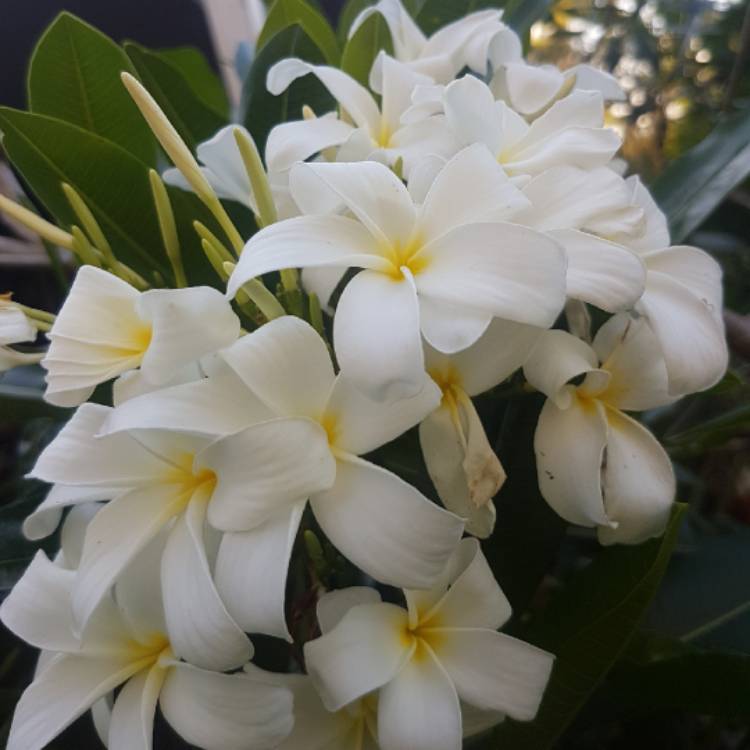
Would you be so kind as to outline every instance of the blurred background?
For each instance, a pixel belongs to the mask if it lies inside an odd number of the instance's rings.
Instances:
[[[725,705],[707,706],[703,697],[690,711],[693,686],[673,681],[669,672],[644,669],[645,644],[651,629],[677,637],[680,642],[750,655],[750,228],[750,183],[738,184],[703,224],[692,231],[686,242],[709,251],[724,267],[727,332],[732,353],[731,371],[713,390],[647,415],[647,421],[676,463],[680,500],[690,503],[690,517],[662,587],[648,615],[643,631],[559,745],[567,750],[654,748],[682,750],[738,750],[750,747],[750,718]],[[615,74],[629,97],[608,107],[608,123],[624,137],[623,157],[649,184],[657,180],[674,160],[702,141],[722,119],[750,107],[750,3],[746,0],[561,0],[547,3],[546,17],[532,26],[527,43],[531,59],[566,67],[587,61]],[[235,64],[245,65],[253,47],[247,44],[258,25],[257,9],[245,0],[130,0],[126,3],[106,3],[95,0],[2,0],[0,104],[25,108],[25,69],[38,36],[60,10],[70,10],[117,41],[129,39],[155,49],[187,45],[198,47],[224,81],[231,99],[237,102],[241,82]],[[42,377],[36,367],[0,374],[0,597],[28,562],[36,547],[20,539],[19,522],[42,498],[44,489],[22,479],[38,452],[59,427],[60,416],[32,396]],[[0,215],[0,293],[11,291],[24,303],[55,312],[64,295],[72,268],[30,233]],[[21,685],[30,678],[35,656],[4,631],[0,633],[0,726],[6,724]],[[584,535],[571,540],[562,559],[549,575],[548,587],[553,589],[561,572],[579,564],[592,540]],[[95,747],[89,718],[83,719],[52,745],[61,748]],[[0,192],[19,198],[24,190],[3,160],[0,149]],[[702,671],[699,663],[693,673],[697,682],[723,679],[719,671]],[[332,21],[340,10],[340,1],[318,3]],[[159,727],[165,746],[178,746],[166,727]],[[633,679],[642,681],[641,698],[635,702],[632,687]],[[736,159],[750,160],[750,137]],[[492,4],[472,1],[467,10]],[[247,43],[237,58],[237,44]]]

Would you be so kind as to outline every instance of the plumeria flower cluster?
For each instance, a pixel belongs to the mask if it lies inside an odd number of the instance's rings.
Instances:
[[[717,383],[727,366],[719,267],[695,247],[671,246],[666,220],[637,176],[622,177],[614,162],[621,140],[604,125],[604,102],[622,97],[614,78],[585,65],[566,70],[526,63],[519,40],[494,9],[473,13],[426,38],[398,0],[380,0],[354,20],[350,35],[379,13],[393,39],[393,53],[376,56],[367,88],[340,69],[297,59],[280,60],[268,73],[267,90],[279,96],[295,81],[315,77],[337,102],[334,112],[312,112],[272,128],[261,157],[247,129],[229,125],[197,148],[197,161],[143,86],[124,73],[125,84],[171,160],[163,180],[195,193],[214,214],[230,246],[201,224],[198,232],[221,284],[155,288],[99,247],[79,272],[57,317],[0,299],[0,367],[42,360],[50,403],[77,409],[37,462],[30,476],[51,485],[47,497],[23,525],[29,539],[43,539],[62,525],[62,551],[52,560],[40,552],[0,608],[2,623],[42,652],[36,675],[17,706],[8,748],[38,750],[89,709],[111,750],[152,747],[155,707],[186,742],[213,750],[282,748],[286,750],[460,750],[465,739],[509,718],[525,722],[536,717],[555,656],[500,632],[512,611],[475,538],[491,537],[497,518],[493,500],[507,477],[476,400],[513,376],[515,387],[545,395],[534,441],[539,488],[546,501],[568,523],[595,529],[601,544],[636,544],[663,533],[676,492],[672,464],[654,436],[629,414],[663,406]],[[412,429],[418,438],[432,493],[383,460],[383,449]],[[289,643],[286,669],[271,672],[253,663],[258,634]],[[219,199],[241,203],[255,215],[260,230],[246,238],[236,229]],[[16,216],[65,245],[80,249],[80,240],[16,209]],[[44,353],[21,353],[12,345],[36,340],[40,331],[50,340]],[[184,280],[165,219],[161,228],[176,278]],[[111,383],[111,406],[87,401],[105,383]],[[348,574],[325,576],[331,560]],[[165,188],[153,174],[157,208]],[[291,309],[293,299],[309,299],[309,309]],[[278,271],[279,294],[268,288]]]

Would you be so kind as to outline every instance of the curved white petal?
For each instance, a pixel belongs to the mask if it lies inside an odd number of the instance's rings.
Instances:
[[[710,387],[720,380],[726,369],[728,361],[728,351],[723,327],[711,306],[705,302],[679,281],[658,271],[648,271],[646,290],[638,305],[638,309],[647,316],[662,349],[669,377],[670,392],[675,395],[696,392]]]
[[[494,503],[490,502],[479,506],[472,502],[463,463],[465,456],[464,448],[448,409],[440,408],[426,418],[419,426],[420,444],[428,473],[443,504],[450,511],[465,520],[465,531],[482,539],[490,536],[495,526],[496,514]]]
[[[543,66],[530,65],[521,61],[506,63],[500,71],[509,97],[509,101],[516,110],[524,115],[530,115],[542,109],[557,94],[564,82],[564,77],[557,68],[549,65]]]
[[[265,273],[286,268],[309,267],[337,267],[343,269],[350,267],[372,268],[386,271],[391,265],[383,258],[373,237],[358,221],[342,216],[322,215],[293,217],[265,227],[248,241],[227,284],[227,294],[231,299],[244,283]]]
[[[414,277],[418,292],[459,305],[470,301],[471,308],[484,311],[498,317],[544,327],[551,325],[564,305],[566,261],[562,249],[554,240],[526,227],[500,222],[469,224],[455,229],[424,247],[418,257],[426,266]]]
[[[419,313],[418,302],[412,279],[404,277],[396,279],[385,274],[363,271],[355,276],[345,288],[339,301],[334,321],[334,346],[342,372],[367,394],[378,400],[390,400],[412,396],[420,391],[425,381],[422,345],[419,329]]]
[[[432,298],[422,293],[419,297],[420,322],[422,334],[428,346],[449,354],[458,353],[472,346],[486,331],[492,320],[492,316],[484,311],[477,311],[463,305]]]
[[[559,409],[551,399],[546,402],[540,414],[534,440],[539,488],[547,503],[563,518],[569,522],[584,526],[609,525],[610,521],[605,508],[602,495],[601,472],[607,438],[607,424],[603,409],[598,402],[581,399],[576,395],[567,409]]]
[[[318,267],[304,268],[301,275],[302,286],[310,294],[314,293],[317,297],[321,306],[329,315],[333,316],[333,309],[330,305],[332,295],[342,280],[345,270],[341,268]]]
[[[441,236],[451,229],[469,223],[507,219],[515,212],[529,205],[528,200],[518,188],[513,185],[492,154],[480,144],[473,144],[462,150],[446,163],[442,170],[438,173],[425,198],[420,219],[420,226],[426,242]]]
[[[463,531],[463,520],[432,503],[411,486],[393,474],[373,464],[351,457],[338,461],[336,482],[331,489],[311,497],[312,508],[322,529],[339,550],[356,565],[382,583],[415,588],[427,588],[434,582],[444,567]]]
[[[605,311],[615,312],[632,308],[641,296],[645,288],[646,269],[640,257],[625,247],[575,229],[564,229],[547,232],[565,248],[568,261],[567,276],[567,293],[569,297],[590,303]]]
[[[80,566],[77,573],[72,599],[73,614],[78,625],[82,630],[97,606],[126,566],[158,533],[171,518],[183,509],[185,499],[178,488],[168,485],[154,485],[130,491],[107,504],[92,520],[88,527]]]
[[[231,617],[221,600],[214,584],[206,555],[203,538],[207,499],[196,494],[190,502],[185,512],[180,515],[168,536],[161,565],[162,588],[167,629],[171,646],[176,656],[202,668],[223,671],[236,668],[248,661],[252,654],[252,647],[247,637]]]
[[[75,574],[56,565],[40,550],[36,554],[27,569],[0,606],[0,620],[12,632],[35,647],[52,651],[76,651],[79,647],[79,640],[74,633],[74,625],[70,608],[70,598]]]
[[[53,739],[101,698],[130,677],[139,667],[126,659],[83,658],[67,654],[58,656],[48,663],[24,692],[16,706],[6,750],[41,750]]]
[[[152,325],[152,334],[150,343],[141,363],[141,369],[147,378],[157,384],[166,383],[184,366],[229,345],[238,338],[240,331],[240,322],[229,303],[220,292],[209,287],[191,287],[185,289],[163,290],[157,289],[144,292],[138,300],[136,306],[140,316]]]
[[[608,410],[607,415],[609,430],[606,452],[606,465],[603,472],[604,499],[607,515],[618,526],[610,528],[604,527],[598,530],[599,540],[604,544],[622,543],[637,544],[663,533],[669,518],[676,490],[675,476],[670,459],[659,443],[647,429],[629,417],[614,410]]]
[[[566,384],[574,378],[584,374],[599,373],[596,354],[592,348],[580,339],[562,330],[551,330],[542,332],[535,346],[523,367],[524,374],[529,383],[563,409],[570,403],[571,393]],[[603,383],[607,382],[607,375],[601,372]]]
[[[565,70],[565,77],[575,75],[575,90],[594,91],[599,92],[608,101],[619,101],[627,99],[625,93],[614,76],[604,71],[587,64],[577,64]]]
[[[328,66],[312,65],[296,58],[288,58],[277,63],[268,71],[267,88],[273,95],[280,95],[296,79],[309,74],[315,75],[359,127],[368,129],[372,133],[376,133],[380,123],[380,112],[374,99],[367,89],[341,70]]]
[[[229,613],[245,632],[267,634],[291,641],[285,618],[285,596],[288,567],[301,518],[307,502],[302,502],[269,518],[266,522],[249,531],[224,533],[219,547],[215,570],[216,587]]]
[[[409,641],[404,636],[407,625],[407,612],[401,608],[387,603],[357,605],[346,613],[334,629],[314,640],[307,642],[304,647],[305,659],[309,674],[328,710],[335,711],[389,682],[394,677],[410,655]]]
[[[160,706],[166,719],[182,738],[191,744],[215,750],[241,750],[249,747],[265,750],[277,747],[291,731],[293,725],[292,696],[289,690],[241,673],[227,675],[206,671],[185,663],[176,663],[169,672],[160,695]]]
[[[380,595],[376,589],[363,586],[353,586],[348,588],[330,591],[326,593],[318,600],[317,609],[317,614],[320,630],[324,634],[334,629],[352,607],[364,604],[375,604],[381,601]]]
[[[327,405],[327,412],[335,417],[335,446],[356,456],[366,454],[398,437],[423,419],[440,404],[441,391],[429,378],[425,378],[423,388],[413,397],[382,402],[368,398],[346,376],[338,375]]]
[[[153,731],[154,717],[159,695],[166,673],[157,666],[151,669],[145,669],[130,679],[119,693],[114,703],[110,719],[107,746],[109,750],[151,750],[153,743]]]
[[[646,252],[670,247],[670,235],[666,215],[660,210],[648,189],[643,184],[637,175],[632,175],[626,179],[626,183],[631,190],[631,199],[633,203],[643,209],[645,224],[644,231],[641,236],[623,238],[624,242],[630,247],[638,252]],[[614,241],[619,241],[617,237]]]
[[[36,540],[44,538],[53,533],[59,524],[64,508],[100,500],[108,500],[121,493],[122,489],[95,487],[75,487],[63,485],[53,485],[42,503],[23,522],[23,534],[27,539]]]
[[[515,719],[525,721],[533,719],[537,712],[553,666],[554,655],[505,634],[482,628],[463,628],[439,630],[437,657],[450,676],[461,699],[481,709],[501,711]]]
[[[208,517],[212,526],[223,531],[247,531],[305,499],[312,493],[332,487],[336,474],[336,464],[329,447],[327,433],[317,422],[304,418],[281,418],[249,427],[241,432],[214,442],[196,457],[197,466],[210,468],[216,475],[216,481],[208,511]]]
[[[326,116],[309,119],[282,123],[274,127],[269,133],[265,149],[266,164],[270,172],[278,172],[288,171],[296,162],[303,161],[328,148],[339,145],[349,138],[353,129],[351,125],[335,117]]]
[[[388,167],[374,161],[363,161],[352,163],[327,163],[323,162],[301,163],[292,168],[290,175],[290,187],[293,197],[304,213],[318,213],[317,207],[322,199],[329,205],[345,207],[357,218],[378,243],[407,243],[413,231],[416,215],[412,201],[403,183]],[[330,198],[325,198],[326,193],[330,194]]]
[[[334,370],[328,350],[322,338],[309,324],[294,316],[284,316],[266,324],[251,334],[243,337],[221,355],[249,388],[271,409],[278,415],[319,417],[323,411],[335,377]]]
[[[251,135],[242,125],[232,124],[222,128],[210,139],[197,145],[196,154],[201,163],[206,167],[205,173],[209,182],[218,192],[219,197],[226,197],[252,207],[256,205],[250,181],[234,136],[235,128],[240,130],[247,136]]]
[[[450,677],[429,648],[419,644],[413,657],[380,692],[378,710],[378,739],[382,750],[461,750],[463,737],[460,706],[457,694]]]

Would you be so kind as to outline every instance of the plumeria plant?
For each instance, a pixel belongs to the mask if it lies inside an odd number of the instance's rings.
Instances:
[[[610,74],[584,65],[565,70],[532,64],[522,55],[529,8],[508,13],[493,7],[464,15],[460,3],[350,2],[337,34],[306,0],[274,0],[260,35],[240,108],[230,116],[218,81],[195,51],[155,52],[127,42],[122,48],[68,13],[57,18],[41,38],[30,66],[30,112],[0,109],[4,151],[46,211],[0,197],[0,210],[76,260],[72,283],[59,312],[40,311],[8,293],[0,297],[0,367],[40,364],[45,373],[44,399],[65,423],[29,472],[49,490],[22,527],[28,540],[58,539],[38,552],[0,606],[2,624],[41,652],[35,673],[16,705],[8,740],[9,750],[41,750],[89,710],[100,738],[112,750],[160,748],[165,732],[207,750],[460,750],[464,747],[547,748],[559,737],[629,642],[657,586],[675,541],[680,512],[671,460],[640,415],[716,385],[727,368],[720,267],[706,252],[671,239],[667,220],[647,189],[617,156],[621,138],[605,125],[605,105],[623,94]],[[588,538],[592,562],[551,597],[543,581],[572,534]]]

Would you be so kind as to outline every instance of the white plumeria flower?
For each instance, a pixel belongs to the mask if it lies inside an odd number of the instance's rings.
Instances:
[[[476,540],[462,540],[445,571],[441,583],[428,591],[405,591],[408,610],[385,602],[357,603],[357,597],[349,597],[351,607],[327,633],[305,645],[306,665],[327,709],[336,712],[378,689],[378,740],[382,750],[461,750],[463,734],[460,700],[483,711],[500,712],[522,721],[534,718],[551,672],[553,655],[496,631],[512,614],[509,603],[495,581]],[[326,596],[320,601],[321,613],[325,617]],[[329,595],[335,597],[346,594],[346,590]]]
[[[589,170],[560,165],[549,169],[531,179],[522,189],[531,204],[516,215],[515,220],[548,234],[564,247],[568,258],[567,279],[567,293],[569,297],[587,302],[609,312],[617,312],[632,308],[641,297],[645,288],[646,270],[643,260],[632,250],[622,244],[622,237],[636,238],[645,232],[644,210],[632,202],[632,191],[623,179],[609,168],[601,167]]]
[[[298,161],[304,161],[328,148],[341,145],[351,135],[351,127],[334,116],[322,117],[279,124],[270,131],[265,148],[265,162],[268,173],[268,178],[278,217],[286,218],[300,213],[288,192],[288,173],[292,165]],[[221,129],[209,140],[197,145],[197,156],[204,166],[200,169],[219,198],[234,200],[251,208],[256,215],[260,211],[233,132],[239,128],[249,140],[251,136],[243,126],[229,125]],[[189,190],[193,189],[177,168],[168,168],[163,175],[165,182]]]
[[[645,231],[635,235],[623,233],[615,239],[637,252],[646,268],[645,291],[636,306],[637,311],[648,318],[663,353],[669,378],[669,391],[676,396],[691,393],[709,388],[720,380],[727,369],[729,354],[724,331],[722,273],[720,265],[703,250],[686,245],[671,246],[667,220],[637,176],[627,179],[634,205],[643,210],[645,215]]]
[[[378,581],[399,586],[429,587],[440,574],[463,531],[463,520],[439,507],[389,471],[359,458],[402,434],[435,409],[440,400],[440,389],[423,376],[423,390],[411,399],[385,404],[367,399],[342,375],[336,376],[325,343],[310,325],[289,315],[270,322],[221,353],[235,374],[234,378],[213,377],[127,401],[109,417],[109,430],[134,430],[156,427],[187,430],[208,435],[221,431],[225,420],[239,420],[242,404],[259,399],[276,419],[280,440],[285,422],[309,424],[304,458],[282,465],[280,457],[289,453],[270,444],[262,448],[231,435],[204,450],[199,460],[215,472],[216,483],[207,512],[210,524],[223,532],[215,568],[216,584],[229,613],[245,632],[261,632],[289,638],[284,612],[284,596],[289,559],[308,496],[313,513],[325,534],[348,559]],[[322,453],[326,457],[319,476],[326,483],[301,494],[299,479]],[[254,478],[258,465],[267,467],[257,482]]]
[[[487,72],[488,60],[499,61],[521,60],[522,50],[520,39],[511,29],[501,22],[502,11],[491,9],[475,12],[443,27],[428,39],[420,29],[399,0],[380,0],[376,4],[364,9],[355,19],[349,30],[350,39],[370,16],[377,13],[383,17],[390,31],[396,59],[407,64],[416,71],[427,74],[439,82],[448,82],[465,66],[483,75]]]
[[[0,372],[11,369],[17,366],[38,363],[43,357],[44,353],[30,353],[18,351],[12,348],[11,344],[33,342],[37,336],[37,329],[22,310],[9,301],[4,295],[0,295]]]
[[[421,334],[435,348],[447,354],[466,348],[478,339],[494,317],[544,327],[551,325],[564,305],[566,257],[556,242],[533,230],[501,221],[527,203],[483,146],[465,148],[440,171],[423,202],[416,205],[403,183],[385,166],[372,162],[353,164],[301,164],[292,169],[291,188],[302,209],[307,201],[319,210],[326,194],[332,196],[331,205],[343,204],[354,216],[309,215],[277,223],[256,234],[248,243],[228,284],[228,295],[233,296],[245,281],[267,272],[288,267],[329,267],[344,270],[352,266],[364,269],[347,284],[339,300],[334,321],[334,340],[340,368],[363,390],[379,399],[415,394],[425,381]]]
[[[227,497],[251,506],[254,495],[272,505],[303,502],[311,493],[332,486],[336,469],[323,428],[308,419],[267,419],[271,415],[245,388],[244,398],[222,412],[222,401],[209,391],[201,402],[201,380],[191,392],[195,412],[204,409],[203,425],[213,420],[211,429],[229,437],[217,439],[173,430],[145,429],[96,437],[114,417],[112,409],[91,404],[82,405],[57,438],[41,455],[31,476],[68,486],[62,497],[48,498],[36,514],[36,524],[45,524],[44,514],[58,513],[62,502],[82,502],[70,488],[88,493],[104,493],[113,487],[120,488],[88,527],[72,598],[73,613],[80,629],[85,627],[100,601],[129,562],[162,530],[169,530],[161,566],[165,611],[175,654],[199,666],[222,670],[235,668],[248,660],[253,648],[222,602],[211,575],[211,562],[205,540],[207,515],[225,518]],[[161,403],[161,413],[175,406],[167,390],[125,402],[137,413],[137,402],[156,397]],[[244,523],[240,528],[252,527],[252,519]],[[218,378],[217,386],[221,389],[225,379]]]
[[[194,287],[182,289],[160,289],[140,292],[116,276],[92,266],[82,266],[49,334],[50,347],[41,364],[47,370],[45,399],[57,405],[74,406],[86,400],[97,385],[138,367],[146,379],[155,384],[167,383],[185,366],[231,343],[240,333],[239,319],[217,291],[208,287]]]
[[[402,125],[401,116],[411,105],[411,96],[415,86],[433,84],[432,79],[416,72],[381,51],[375,61],[370,76],[370,87],[382,97],[380,106],[372,94],[356,80],[337,68],[310,64],[295,58],[285,59],[274,65],[268,72],[267,85],[270,92],[277,95],[283,93],[294,80],[309,74],[314,74],[329,91],[353,125],[349,127],[349,138],[338,150],[337,160],[347,162],[372,159],[392,165],[401,158],[405,175],[414,164],[425,155],[433,152],[449,156],[456,151],[455,140],[440,118],[431,118]]]
[[[601,95],[595,92],[576,91],[556,102],[541,116],[529,124],[506,103],[496,100],[490,88],[475,76],[466,75],[445,87],[443,102],[446,120],[461,145],[483,143],[511,177],[523,177],[537,174],[553,166],[566,165],[588,169],[607,165],[621,145],[621,139],[615,131],[603,126],[604,109]]]
[[[489,84],[496,98],[504,101],[520,114],[528,119],[532,119],[542,114],[558,100],[567,96],[571,91],[596,92],[608,101],[620,101],[626,99],[625,93],[614,76],[586,64],[578,64],[562,72],[554,65],[531,65],[520,59],[501,59],[497,58],[492,60],[495,73]]]
[[[157,577],[139,566],[126,574],[111,595],[102,600],[83,639],[78,638],[69,607],[76,573],[54,564],[40,551],[0,608],[0,618],[7,628],[34,646],[43,649],[44,661],[16,707],[7,747],[11,750],[40,750],[93,705],[99,705],[99,723],[109,724],[107,737],[110,750],[150,750],[157,702],[168,723],[188,742],[210,750],[236,750],[241,747],[276,748],[293,727],[291,692],[262,679],[262,671],[229,675],[208,671],[176,659],[162,616]],[[107,723],[107,707],[99,702],[121,685]]]
[[[498,492],[507,475],[490,444],[471,398],[489,390],[504,380],[524,363],[543,329],[496,319],[474,345],[454,355],[444,355],[426,344],[425,361],[428,373],[442,391],[441,405],[419,425],[419,436],[427,470],[445,507],[467,520],[466,531],[481,538],[487,538],[494,529],[496,513],[492,499]]]
[[[602,544],[622,543],[635,544],[662,533],[668,520],[675,493],[675,477],[668,455],[649,431],[622,411],[640,411],[673,402],[667,390],[667,373],[657,341],[646,319],[630,320],[623,314],[612,318],[599,330],[591,347],[563,330],[545,331],[524,367],[527,380],[548,397],[540,415],[534,440],[540,491],[551,507],[569,523],[596,528]],[[580,385],[572,385],[570,380],[585,376]]]

